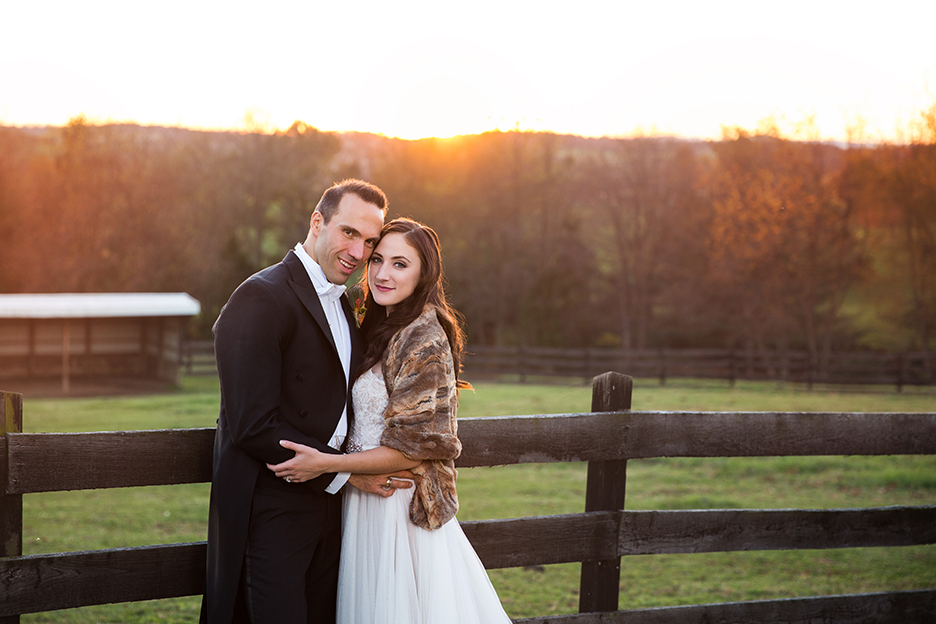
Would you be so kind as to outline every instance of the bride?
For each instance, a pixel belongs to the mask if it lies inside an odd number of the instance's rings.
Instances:
[[[367,268],[366,314],[361,326],[366,346],[365,358],[352,389],[354,416],[346,455],[330,455],[284,440],[282,446],[301,452],[293,459],[270,468],[279,477],[302,482],[326,473],[386,474],[408,469],[414,476],[414,488],[396,490],[394,495],[385,497],[350,488],[344,497],[343,530],[338,596],[338,624],[492,624],[510,622],[480,561],[454,517],[458,508],[454,460],[462,450],[457,435],[457,390],[471,386],[458,378],[464,335],[444,293],[439,239],[433,229],[409,219],[396,219],[385,225]]]

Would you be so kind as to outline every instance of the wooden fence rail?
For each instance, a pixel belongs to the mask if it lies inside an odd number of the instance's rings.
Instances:
[[[902,506],[870,509],[625,511],[626,460],[655,457],[745,457],[764,456],[936,454],[936,413],[796,413],[630,412],[631,378],[609,372],[594,380],[592,413],[463,419],[459,426],[464,449],[458,467],[577,461],[588,461],[586,513],[461,523],[487,569],[582,561],[580,614],[516,620],[525,624],[570,624],[724,622],[856,622],[931,623],[936,612],[936,589],[618,611],[620,557],[628,555],[788,549],[815,549],[936,544],[936,506]],[[18,622],[20,614],[92,605],[202,594],[204,587],[206,543],[176,544],[42,555],[22,556],[22,495],[37,492],[202,482],[210,481],[213,429],[54,434],[23,434],[22,395],[0,392],[0,475],[3,491],[0,501],[0,623]]]
[[[628,370],[633,377],[656,378],[663,384],[673,378],[723,379],[732,384],[737,380],[777,380],[809,384],[864,384],[893,385],[899,390],[906,386],[936,385],[936,353],[919,352],[895,353],[837,352],[815,361],[806,351],[752,351],[721,349],[574,349],[470,346],[465,359],[466,374],[475,378],[505,374],[518,375],[522,382],[531,377],[578,377],[589,380],[607,370]],[[213,347],[211,341],[193,341],[185,343],[180,370],[191,375],[216,375]]]

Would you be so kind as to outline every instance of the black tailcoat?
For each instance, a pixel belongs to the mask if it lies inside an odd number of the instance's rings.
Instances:
[[[259,472],[268,470],[264,464],[277,464],[294,457],[294,453],[278,445],[280,440],[289,440],[335,454],[327,445],[347,403],[349,426],[352,413],[349,388],[321,302],[300,259],[291,249],[282,262],[254,274],[237,288],[221,312],[214,326],[215,350],[221,386],[221,403],[214,449],[208,537],[208,568],[205,606],[211,622],[229,622],[236,607],[235,599],[242,568],[253,492]],[[342,307],[348,319],[352,345],[351,372],[355,371],[362,356],[360,336],[346,297],[342,297]],[[296,496],[308,495],[310,490],[323,492],[335,475],[327,474],[306,483],[294,484]],[[289,536],[282,536],[283,542],[288,548]]]

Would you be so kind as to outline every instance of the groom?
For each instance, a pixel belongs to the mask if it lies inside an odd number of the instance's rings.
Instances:
[[[215,624],[238,622],[281,624],[334,623],[341,530],[341,487],[350,479],[353,486],[384,496],[392,495],[387,475],[373,477],[327,474],[306,483],[289,483],[275,477],[264,464],[278,464],[294,456],[278,442],[288,439],[330,453],[341,452],[351,416],[350,385],[362,354],[361,339],[342,285],[367,261],[380,236],[389,201],[378,187],[359,180],[346,180],[327,189],[313,213],[307,239],[288,252],[283,261],[251,276],[234,291],[214,325],[215,349],[221,388],[221,404],[215,441],[209,517],[207,583],[200,621]],[[406,487],[408,482],[394,481],[395,486]]]

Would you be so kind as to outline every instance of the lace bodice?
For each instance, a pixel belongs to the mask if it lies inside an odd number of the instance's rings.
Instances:
[[[384,422],[383,415],[387,406],[389,398],[382,374],[377,373],[370,369],[358,378],[352,389],[352,397],[354,409],[354,417],[347,447],[348,452],[357,452],[374,448],[380,445],[380,441],[384,428]]]

